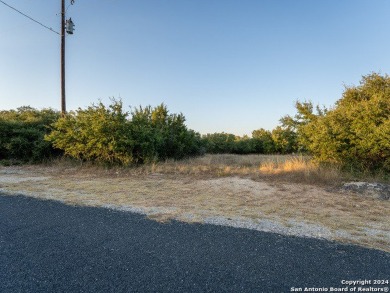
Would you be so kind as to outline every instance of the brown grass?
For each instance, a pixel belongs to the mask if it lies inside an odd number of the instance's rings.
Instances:
[[[210,217],[220,217],[258,222],[265,220],[270,220],[285,228],[295,228],[300,222],[311,227],[319,226],[329,232],[325,235],[317,235],[315,229],[307,232],[307,236],[322,237],[381,249],[390,252],[390,201],[382,201],[356,195],[330,191],[329,186],[333,187],[346,178],[338,169],[323,168],[313,163],[306,157],[293,156],[223,155],[209,155],[204,157],[177,162],[171,161],[134,168],[107,168],[74,164],[73,162],[64,162],[43,166],[31,166],[0,168],[0,189],[9,193],[21,193],[42,198],[60,200],[69,204],[100,206],[114,206],[118,208],[140,208],[151,218],[162,221],[173,219],[196,222],[201,222]]]
[[[211,178],[228,176],[251,177],[252,179],[267,180],[292,183],[300,183],[333,186],[340,183],[348,177],[335,167],[329,168],[323,167],[311,161],[310,157],[294,155],[238,155],[224,154],[222,155],[207,155],[197,158],[178,161],[168,161],[150,165],[146,165],[138,168],[138,174],[145,174],[156,173],[176,175],[187,175]],[[133,168],[131,172],[135,171]]]

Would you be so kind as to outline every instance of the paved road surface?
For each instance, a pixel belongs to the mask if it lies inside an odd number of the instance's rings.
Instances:
[[[290,292],[291,288],[320,287],[343,287],[341,280],[385,279],[390,277],[390,254],[383,252],[318,240],[284,236],[275,234],[227,227],[176,222],[162,224],[146,219],[141,215],[99,208],[67,206],[55,201],[45,201],[19,196],[12,197],[0,195],[0,292]]]

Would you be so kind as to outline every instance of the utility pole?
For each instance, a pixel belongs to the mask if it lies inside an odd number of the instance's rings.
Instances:
[[[62,1],[61,6],[61,111],[62,115],[66,115],[66,107],[65,86],[65,0],[60,0]]]
[[[66,105],[65,84],[65,31],[69,34],[73,34],[74,28],[74,24],[71,18],[67,20],[66,21],[65,0],[61,0],[61,111],[62,115],[66,115]],[[71,5],[73,5],[75,0],[70,0]]]

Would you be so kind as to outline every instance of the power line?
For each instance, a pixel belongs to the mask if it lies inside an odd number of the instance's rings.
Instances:
[[[13,7],[1,0],[0,1],[0,2],[12,9],[16,11],[22,15],[37,23],[47,29],[59,35],[61,34],[59,33],[51,28],[52,27],[49,27],[36,20],[20,11],[17,9]]]

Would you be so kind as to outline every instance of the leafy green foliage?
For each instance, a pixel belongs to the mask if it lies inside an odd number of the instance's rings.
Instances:
[[[202,139],[207,152],[210,153],[215,153],[252,154],[256,153],[260,154],[283,153],[289,153],[293,152],[297,149],[296,144],[296,133],[289,129],[286,129],[279,126],[272,131],[273,132],[263,129],[259,129],[252,132],[252,138],[245,136],[241,137],[226,133],[217,133],[204,135]]]
[[[296,152],[298,150],[297,141],[297,135],[295,131],[290,128],[289,127],[285,128],[281,126],[277,126],[276,128],[272,130],[272,137],[275,151],[278,153],[284,154]]]
[[[52,142],[54,146],[62,150],[71,157],[83,160],[114,164],[138,164],[171,158],[178,159],[199,154],[201,150],[200,135],[188,129],[184,123],[186,118],[181,114],[169,114],[167,107],[163,104],[154,108],[149,106],[136,108],[130,112],[123,112],[122,102],[114,100],[107,108],[104,104],[93,105],[84,110],[80,109],[72,112],[61,118],[53,125],[54,130],[45,139]]]
[[[45,135],[50,132],[50,124],[57,120],[59,116],[58,112],[51,109],[38,110],[30,107],[21,107],[16,110],[4,111],[0,111],[0,159],[4,161],[5,160],[24,162],[38,162],[60,154],[60,152],[52,148],[51,144],[43,139]]]
[[[344,92],[342,98],[338,101],[333,109],[321,111],[318,109],[315,115],[311,103],[307,103],[302,108],[303,104],[297,103],[298,113],[295,120],[298,131],[299,140],[320,162],[339,163],[360,170],[369,170],[384,169],[390,171],[390,78],[374,73],[363,77],[360,86],[347,87]]]
[[[261,128],[252,132],[252,138],[245,136],[241,137],[226,133],[218,133],[203,135],[202,140],[207,153],[216,153],[221,154],[225,153],[240,154],[264,154],[281,153],[283,154],[295,152],[297,149],[297,134],[289,128],[278,126],[272,132]]]
[[[312,134],[316,130],[308,129],[313,126],[315,121],[320,117],[324,116],[327,112],[327,109],[325,107],[321,108],[317,105],[316,110],[314,114],[314,108],[312,102],[308,101],[300,102],[298,101],[294,104],[297,110],[297,114],[293,117],[287,115],[281,118],[280,120],[282,127],[292,134],[289,135],[294,142],[295,146],[293,147],[296,151],[301,152],[306,152],[307,150],[308,142],[311,138]],[[311,123],[312,123],[310,127],[306,126]]]
[[[259,129],[252,132],[252,136],[255,143],[255,152],[258,153],[267,154],[274,153],[275,151],[275,143],[271,132],[262,128]]]
[[[202,137],[206,150],[207,153],[212,153],[216,154],[216,153],[220,154],[225,153],[233,153],[235,139],[236,139],[235,135],[222,132],[222,133],[207,134]]]
[[[201,142],[200,135],[192,130],[188,130],[185,124],[185,118],[183,114],[169,114],[167,107],[163,104],[162,104],[153,109],[151,117],[151,123],[156,132],[155,136],[157,139],[157,151],[160,159],[166,159],[170,158],[181,159],[188,156],[198,155],[201,151]]]
[[[131,145],[127,137],[127,127],[126,113],[122,113],[122,107],[121,103],[116,103],[106,108],[101,102],[97,105],[93,105],[84,110],[73,111],[58,119],[53,125],[53,130],[50,134],[46,136],[46,140],[52,142],[56,148],[64,150],[65,154],[77,159],[113,163],[127,163],[131,161],[131,157],[129,157],[127,150],[128,145]]]

